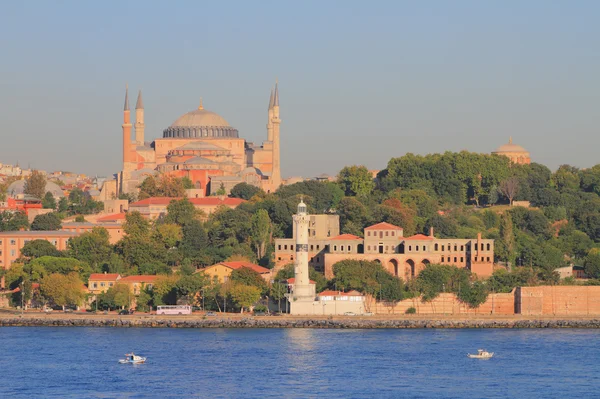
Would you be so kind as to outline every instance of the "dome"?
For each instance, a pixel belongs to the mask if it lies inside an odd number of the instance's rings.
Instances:
[[[9,185],[7,189],[7,194],[11,197],[15,197],[24,194],[25,184],[26,180],[22,179],[14,182]],[[49,192],[56,198],[61,198],[65,196],[62,190],[56,183],[50,181],[46,181],[45,192]]]
[[[515,144],[513,144],[512,139],[511,137],[508,144],[506,144],[502,145],[495,150],[494,153],[527,153],[529,152],[522,147],[522,146]]]
[[[163,138],[239,138],[238,131],[229,125],[229,123],[221,116],[213,112],[204,109],[201,103],[199,108],[181,116],[166,129],[163,132]]]
[[[170,127],[197,127],[202,126],[225,127],[229,127],[228,122],[224,118],[217,114],[213,112],[203,109],[198,109],[187,113],[178,118]]]

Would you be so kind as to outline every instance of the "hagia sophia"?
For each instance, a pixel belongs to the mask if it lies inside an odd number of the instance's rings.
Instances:
[[[162,137],[149,141],[145,141],[144,107],[141,90],[138,95],[135,107],[135,123],[132,123],[128,89],[126,89],[123,113],[122,136],[123,165],[115,180],[105,181],[100,198],[105,199],[113,198],[121,193],[135,193],[145,178],[152,175],[163,174],[189,178],[194,185],[193,194],[188,194],[200,198],[214,194],[220,189],[224,189],[227,194],[236,184],[244,182],[261,188],[266,192],[274,192],[281,184],[291,184],[305,179],[296,177],[284,180],[281,175],[279,90],[277,82],[271,92],[267,117],[267,138],[261,145],[256,145],[240,137],[238,130],[230,125],[223,117],[214,112],[205,109],[201,101],[198,108],[184,114],[178,118],[162,132]],[[527,164],[531,163],[530,154],[522,147],[513,143],[511,137],[508,143],[501,146],[491,153],[506,156],[515,164]],[[318,180],[331,180],[330,176],[319,176]],[[135,133],[132,139],[132,127]]]
[[[223,187],[227,192],[237,184],[243,182],[262,188],[266,192],[275,191],[282,183],[280,167],[280,139],[279,92],[277,82],[271,93],[268,109],[267,138],[261,145],[255,145],[241,138],[237,129],[233,127],[221,116],[204,108],[201,102],[198,108],[181,116],[163,131],[162,137],[149,142],[145,141],[144,107],[141,91],[139,92],[135,108],[135,125],[131,120],[128,90],[126,89],[122,128],[123,166],[122,171],[117,175],[116,186],[111,191],[121,193],[136,192],[138,187],[147,176],[159,173],[189,178],[194,185],[195,195],[199,197],[207,196]],[[131,139],[132,127],[135,131],[135,138]]]

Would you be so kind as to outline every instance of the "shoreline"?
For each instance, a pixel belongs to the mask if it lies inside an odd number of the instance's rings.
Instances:
[[[600,318],[588,316],[554,316],[538,317],[479,315],[466,316],[462,315],[393,316],[395,315],[318,317],[302,316],[256,316],[240,314],[230,314],[207,317],[203,315],[179,316],[160,316],[145,314],[124,316],[114,315],[60,314],[48,315],[24,313],[24,315],[6,314],[0,315],[0,327],[108,327],[131,328],[308,328],[331,329],[421,329],[437,328],[442,329],[521,328],[580,328],[593,329],[600,328]]]

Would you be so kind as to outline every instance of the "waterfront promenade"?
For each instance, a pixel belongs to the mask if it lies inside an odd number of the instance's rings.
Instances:
[[[228,313],[218,313],[214,316],[206,316],[202,313],[181,316],[169,315],[155,315],[142,313],[130,315],[78,313],[54,313],[26,312],[22,315],[17,312],[0,312],[0,326],[54,326],[113,327],[187,328],[362,328],[366,329],[383,328],[600,328],[600,318],[596,316],[559,316],[483,315],[389,315],[357,316],[254,316],[250,314]]]

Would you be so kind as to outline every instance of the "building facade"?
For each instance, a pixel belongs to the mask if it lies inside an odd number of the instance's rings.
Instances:
[[[489,276],[493,273],[494,251],[494,239],[483,239],[480,233],[474,239],[442,239],[435,237],[432,229],[429,235],[418,234],[410,237],[404,237],[403,228],[386,223],[380,223],[364,229],[364,238],[348,234],[341,235],[325,239],[308,237],[308,252],[309,264],[319,271],[323,272],[326,278],[330,279],[334,277],[333,266],[337,262],[349,259],[375,261],[379,262],[392,274],[407,280],[415,278],[427,264],[445,264],[467,269],[481,277]],[[296,252],[290,239],[275,239],[275,251],[276,269],[295,260]]]
[[[8,231],[6,232],[0,232],[0,268],[9,269],[14,261],[21,257],[21,250],[26,243],[35,240],[45,240],[50,242],[60,251],[67,249],[68,241],[72,238],[77,236],[81,233],[66,231]]]
[[[225,119],[216,113],[204,109],[202,102],[198,108],[181,116],[167,128],[163,130],[162,137],[150,142],[145,141],[144,108],[141,91],[138,95],[135,111],[135,124],[132,124],[127,90],[125,95],[124,116],[122,128],[123,170],[118,174],[116,189],[119,193],[136,192],[139,185],[147,176],[164,173],[178,177],[188,177],[197,189],[204,197],[222,188],[228,190],[236,184],[243,182],[262,188],[266,192],[274,191],[281,185],[279,93],[277,83],[271,93],[268,110],[267,139],[260,145],[256,145],[241,138],[237,129],[231,127]],[[135,137],[131,138],[132,126],[135,130]],[[110,183],[106,191],[112,191]]]

